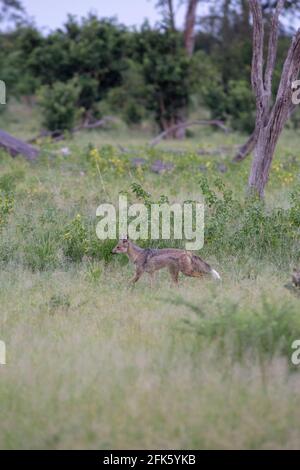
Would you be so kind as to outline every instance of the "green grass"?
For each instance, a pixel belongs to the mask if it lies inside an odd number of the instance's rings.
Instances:
[[[218,230],[218,240],[209,235],[201,253],[222,274],[223,282],[182,278],[178,289],[171,288],[168,273],[160,272],[152,290],[145,275],[132,291],[127,285],[134,269],[121,257],[109,258],[110,244],[103,245],[95,238],[96,208],[103,201],[117,201],[119,191],[130,191],[130,183],[137,182],[155,198],[163,194],[172,200],[199,199],[201,172],[196,169],[205,164],[207,181],[213,188],[215,179],[220,177],[227,188],[233,191],[234,203],[243,203],[250,161],[236,166],[230,162],[234,147],[244,139],[239,134],[225,135],[205,129],[195,129],[193,137],[185,142],[166,141],[150,152],[145,144],[152,136],[122,129],[78,134],[73,140],[53,145],[44,142],[42,158],[33,164],[0,153],[0,193],[13,204],[0,205],[0,339],[6,341],[7,365],[0,367],[0,447],[7,449],[53,449],[78,448],[101,449],[164,448],[168,449],[299,448],[300,434],[299,369],[291,366],[292,340],[300,338],[299,295],[284,286],[289,282],[291,267],[299,262],[299,241],[294,219],[298,216],[297,207],[290,216],[290,193],[298,189],[300,157],[296,132],[287,129],[279,144],[266,199],[266,212],[270,218],[250,207],[248,233],[235,231],[241,220],[223,219],[215,205],[206,209],[207,225]],[[142,173],[130,167],[130,159],[139,155],[150,162],[159,157],[176,164],[173,174],[155,175],[147,168]],[[19,117],[11,118],[7,129],[23,137],[30,136],[37,127],[31,112],[21,107]],[[197,155],[198,148],[210,150],[223,146],[229,148],[221,155]],[[99,150],[102,159],[98,166],[90,158],[89,144]],[[279,207],[284,209],[283,216],[271,218],[272,210]],[[63,157],[58,150],[66,145],[73,154]],[[217,169],[221,161],[229,170],[222,175]],[[232,234],[241,233],[241,243],[232,242]],[[119,152],[119,144],[129,149],[125,155]],[[29,117],[24,129],[22,116],[27,113]],[[186,150],[181,156],[173,152],[179,149]],[[215,190],[221,201],[221,191]]]

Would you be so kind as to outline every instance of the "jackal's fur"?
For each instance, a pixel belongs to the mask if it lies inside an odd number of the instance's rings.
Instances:
[[[144,272],[149,273],[152,279],[155,271],[167,267],[173,280],[177,285],[179,272],[191,277],[201,277],[206,274],[210,274],[215,279],[221,280],[221,278],[218,272],[211,268],[212,267],[198,256],[185,250],[169,248],[161,249],[144,249],[136,245],[127,238],[122,238],[118,243],[111,253],[123,253],[127,254],[129,258],[136,266],[136,271],[135,275],[131,280],[132,283],[137,282]]]

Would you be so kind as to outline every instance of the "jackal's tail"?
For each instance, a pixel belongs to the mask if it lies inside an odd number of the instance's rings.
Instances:
[[[216,270],[212,269],[211,272],[213,279],[217,280],[221,280],[221,276],[220,275]]]

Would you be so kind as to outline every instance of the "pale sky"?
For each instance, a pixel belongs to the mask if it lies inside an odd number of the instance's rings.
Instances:
[[[146,17],[152,25],[159,20],[159,14],[155,8],[156,0],[50,0],[21,0],[29,16],[35,20],[36,25],[40,28],[45,28],[46,31],[62,26],[67,17],[67,14],[70,13],[78,16],[78,18],[85,16],[91,11],[97,13],[99,17],[108,17],[117,16],[118,20],[128,26],[141,25]],[[177,12],[178,23],[179,27],[183,21],[183,13],[182,8]]]

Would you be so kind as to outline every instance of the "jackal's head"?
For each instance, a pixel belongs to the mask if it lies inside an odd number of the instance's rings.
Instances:
[[[123,253],[127,253],[129,244],[129,241],[127,237],[125,238],[121,238],[118,243],[112,251],[113,254]]]

